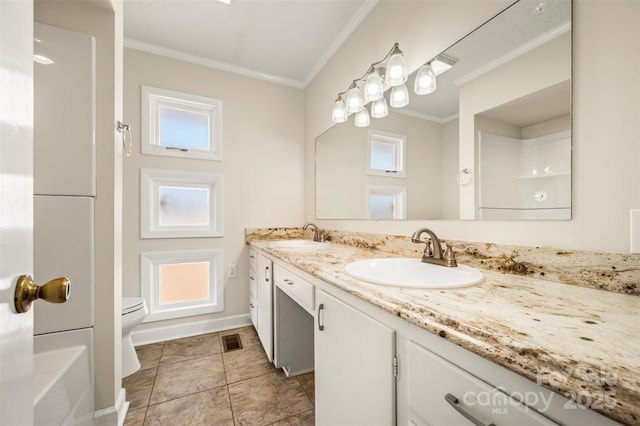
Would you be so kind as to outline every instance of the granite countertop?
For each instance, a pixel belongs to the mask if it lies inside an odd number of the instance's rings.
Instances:
[[[591,408],[618,421],[628,424],[640,424],[640,297],[521,276],[483,270],[485,281],[473,287],[442,290],[400,288],[374,284],[354,279],[345,272],[345,265],[355,260],[393,256],[385,252],[332,243],[314,250],[272,248],[267,240],[253,240],[249,243],[274,257],[452,342],[573,400],[578,392],[583,402],[592,402]]]

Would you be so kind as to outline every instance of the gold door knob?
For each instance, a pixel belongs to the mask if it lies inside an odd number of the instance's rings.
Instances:
[[[14,302],[17,313],[27,312],[31,308],[31,303],[37,299],[42,299],[51,303],[64,303],[69,299],[70,291],[70,279],[63,277],[54,279],[41,286],[35,284],[32,277],[28,275],[21,275],[18,279],[14,296]]]

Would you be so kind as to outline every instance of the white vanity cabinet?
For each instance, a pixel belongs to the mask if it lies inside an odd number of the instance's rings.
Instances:
[[[258,319],[258,333],[271,361],[270,350],[275,350],[275,364],[290,376],[315,369],[315,406],[316,424],[324,426],[373,425],[493,425],[618,425],[615,421],[592,410],[576,405],[573,401],[495,363],[463,348],[440,336],[456,330],[442,329],[436,334],[411,323],[360,298],[303,271],[284,261],[270,259],[256,251]],[[271,321],[272,296],[275,304],[275,320]],[[271,338],[275,326],[275,344]]]
[[[316,290],[315,358],[315,377],[316,425],[392,425],[396,424],[395,407],[395,381],[394,372],[395,334],[394,330],[323,291]]]
[[[257,332],[261,343],[270,362],[273,362],[273,281],[272,279],[273,265],[272,261],[261,253],[257,253],[257,304],[258,308],[257,317]]]
[[[249,309],[250,319],[253,326],[257,331],[258,317],[257,290],[257,253],[254,249],[250,249],[249,252]]]
[[[313,331],[314,323],[313,311],[314,307],[314,285],[298,275],[276,263],[274,269],[274,365],[278,368],[282,368],[287,376],[293,376],[314,371],[314,335]]]

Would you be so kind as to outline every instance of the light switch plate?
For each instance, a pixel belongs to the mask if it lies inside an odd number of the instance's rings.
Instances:
[[[631,209],[630,212],[630,252],[633,254],[640,254],[640,209]]]

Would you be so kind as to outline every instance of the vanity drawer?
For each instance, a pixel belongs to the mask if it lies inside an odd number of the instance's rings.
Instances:
[[[250,271],[257,271],[257,253],[255,250],[251,249],[249,251],[249,263]]]
[[[409,342],[406,376],[408,380],[409,424],[418,426],[435,425],[448,425],[469,424],[464,417],[476,419],[476,424],[543,425],[558,425],[533,409],[515,400],[505,393],[503,387],[497,387],[487,383],[414,342]]]
[[[302,278],[275,264],[274,269],[274,281],[279,288],[298,302],[308,311],[313,314],[315,306],[314,303],[314,285],[308,282]]]

